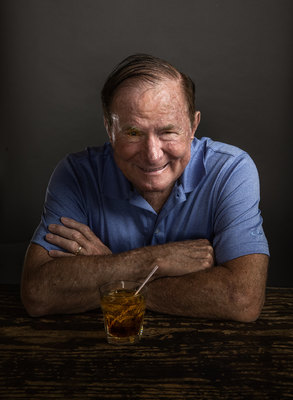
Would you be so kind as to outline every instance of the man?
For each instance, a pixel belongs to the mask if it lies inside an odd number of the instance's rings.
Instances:
[[[25,258],[22,280],[22,300],[29,313],[34,316],[55,313],[75,313],[98,307],[100,303],[98,287],[106,282],[120,279],[142,281],[156,264],[160,266],[148,288],[148,308],[160,312],[199,317],[253,321],[258,317],[263,306],[268,262],[268,245],[262,229],[262,221],[258,207],[259,199],[259,187],[257,171],[250,157],[240,149],[205,138],[198,140],[194,136],[200,121],[200,112],[195,109],[194,83],[168,63],[152,56],[137,54],[129,57],[120,64],[107,79],[102,92],[105,126],[111,142],[99,148],[90,148],[83,152],[67,156],[56,168],[49,183],[42,220],[33,237]]]

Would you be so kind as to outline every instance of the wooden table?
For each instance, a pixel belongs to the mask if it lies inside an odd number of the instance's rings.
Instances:
[[[97,310],[82,314],[29,318],[22,306],[19,296],[19,287],[10,285],[0,285],[0,399],[121,399],[169,399],[246,399],[293,399],[293,289],[268,289],[266,302],[261,317],[254,323],[242,323],[177,317],[147,312],[143,337],[139,344],[131,346],[114,346],[106,343],[101,312]]]

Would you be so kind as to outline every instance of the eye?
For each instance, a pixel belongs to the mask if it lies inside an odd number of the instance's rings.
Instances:
[[[138,135],[138,132],[134,130],[129,131],[127,132],[129,136],[134,137]]]
[[[132,141],[136,141],[140,140],[141,136],[142,136],[141,132],[137,129],[133,128],[129,128],[131,129],[128,129],[124,132],[126,140]]]
[[[161,133],[161,136],[164,141],[165,140],[176,140],[178,137],[178,133],[176,131],[170,130],[166,130]]]
[[[138,136],[140,133],[138,129],[134,128],[128,128],[130,129],[126,129],[125,132],[126,135],[132,137]]]

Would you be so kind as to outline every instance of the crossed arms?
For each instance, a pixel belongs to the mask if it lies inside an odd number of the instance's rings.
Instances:
[[[151,310],[166,313],[206,318],[229,319],[246,322],[255,321],[258,317],[264,304],[268,257],[264,254],[251,254],[234,259],[215,267],[213,248],[207,240],[203,239],[169,243],[161,245],[144,247],[114,255],[87,226],[71,219],[63,218],[62,225],[50,225],[47,241],[64,249],[66,252],[55,250],[48,251],[37,244],[30,244],[25,258],[21,288],[22,301],[30,315],[37,316],[48,314],[81,312],[100,307],[99,286],[109,281],[122,279],[140,281],[144,279],[156,263],[160,267],[148,285],[147,307]],[[83,248],[82,255],[73,256],[79,245]]]

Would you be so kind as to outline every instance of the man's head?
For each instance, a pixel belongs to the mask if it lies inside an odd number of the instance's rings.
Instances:
[[[127,178],[146,199],[154,195],[158,198],[167,198],[170,193],[175,182],[182,174],[190,158],[191,143],[200,120],[200,113],[195,111],[194,100],[194,86],[191,80],[184,76],[168,63],[150,56],[136,55],[128,58],[117,67],[105,84],[102,95],[106,128],[113,147],[115,160],[118,166]]]
[[[110,127],[112,123],[111,114],[111,105],[116,92],[120,86],[128,80],[132,80],[136,82],[143,82],[153,84],[165,79],[172,79],[176,80],[180,83],[188,109],[189,117],[192,125],[194,120],[195,108],[195,86],[191,78],[178,70],[168,62],[159,58],[145,54],[135,54],[128,57],[121,62],[117,66],[108,77],[103,87],[101,95],[103,109],[106,122]]]

